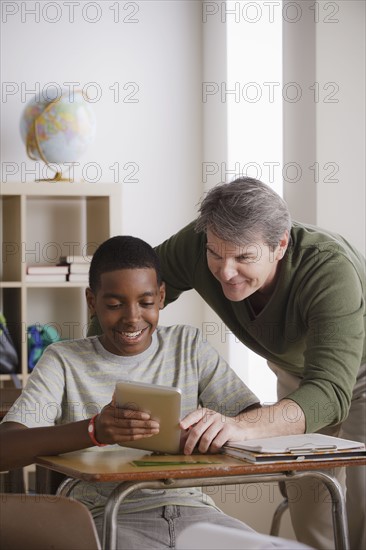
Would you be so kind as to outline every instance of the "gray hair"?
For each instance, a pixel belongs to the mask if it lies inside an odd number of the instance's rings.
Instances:
[[[248,177],[241,177],[229,183],[217,185],[208,192],[202,201],[199,208],[199,216],[196,221],[195,228],[196,232],[211,230],[219,239],[239,245],[254,243],[260,237],[266,245],[276,247],[279,243],[285,231],[291,229],[291,217],[285,201],[273,190],[267,185],[256,179]]]

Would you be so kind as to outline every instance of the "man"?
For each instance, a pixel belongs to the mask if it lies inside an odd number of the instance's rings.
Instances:
[[[157,247],[166,288],[166,304],[173,302],[182,292],[195,288],[241,342],[267,360],[278,379],[278,403],[261,410],[261,417],[248,436],[247,428],[243,426],[242,439],[320,431],[332,435],[366,442],[365,427],[366,410],[365,395],[365,259],[342,237],[308,225],[292,222],[286,203],[266,184],[251,178],[240,178],[230,183],[217,186],[209,192],[201,204],[199,218]],[[333,544],[330,504],[322,489],[305,482],[299,486],[301,497],[298,502],[290,503],[292,521],[298,539],[317,548],[331,548]],[[365,494],[366,467],[348,468],[346,479],[351,548],[355,550],[366,547]],[[201,452],[219,449],[230,437],[230,428],[221,429],[214,416],[212,430],[208,431],[199,418],[199,413],[194,412],[183,421],[183,429],[192,425],[185,452],[191,452],[196,444]],[[340,480],[345,476],[343,470],[337,469]]]

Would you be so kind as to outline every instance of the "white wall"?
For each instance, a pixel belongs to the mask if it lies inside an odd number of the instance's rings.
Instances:
[[[284,82],[296,81],[301,86],[302,96],[296,103],[284,101],[284,163],[296,162],[301,168],[301,176],[298,181],[284,181],[285,198],[295,219],[319,225],[342,234],[361,250],[365,251],[365,32],[365,3],[357,1],[323,2],[306,1],[301,2],[302,14],[301,20],[297,24],[284,23]]]
[[[44,166],[28,159],[19,133],[19,120],[25,104],[39,91],[47,94],[53,82],[59,89],[69,82],[89,93],[97,118],[97,132],[95,142],[78,162],[74,172],[76,180],[107,182],[119,181],[123,191],[120,232],[136,235],[156,245],[191,220],[196,214],[196,204],[201,194],[202,124],[201,101],[201,2],[172,1],[129,2],[75,2],[73,13],[68,2],[2,2],[2,114],[1,137],[2,181],[34,181],[36,175],[27,172]],[[202,303],[193,292],[185,294],[174,307],[167,309],[162,316],[162,323],[184,322],[201,325]]]
[[[316,78],[321,83],[330,83],[324,92],[325,98],[317,104],[317,141],[317,160],[322,168],[329,164],[322,172],[327,175],[317,185],[317,223],[342,234],[362,251],[366,252],[365,197],[365,156],[366,152],[365,129],[366,118],[365,107],[365,84],[366,50],[365,37],[366,3],[352,0],[339,2],[339,12],[332,16],[340,21],[334,24],[319,23],[316,28]]]

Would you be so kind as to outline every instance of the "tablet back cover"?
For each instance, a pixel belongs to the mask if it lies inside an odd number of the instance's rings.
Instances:
[[[120,382],[116,384],[115,401],[117,405],[125,407],[129,404],[128,408],[136,408],[149,412],[153,419],[157,419],[160,424],[160,429],[159,433],[150,437],[141,439],[134,441],[125,442],[122,446],[165,453],[176,454],[180,453],[180,444],[181,430],[179,426],[181,411],[181,390],[176,388],[133,382]]]

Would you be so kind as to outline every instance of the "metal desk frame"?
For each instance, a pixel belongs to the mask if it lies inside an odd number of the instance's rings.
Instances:
[[[349,550],[348,527],[344,496],[339,481],[325,471],[308,470],[304,471],[286,471],[281,473],[232,475],[221,477],[209,477],[176,479],[168,478],[159,480],[143,481],[122,481],[112,492],[108,498],[104,514],[103,539],[103,550],[117,550],[117,517],[119,507],[123,500],[136,491],[142,489],[172,489],[188,487],[198,487],[218,485],[229,485],[300,480],[305,477],[311,477],[323,483],[329,491],[332,501],[332,515],[335,544],[336,550]],[[60,485],[57,494],[68,496],[72,490],[81,480],[69,477]]]

